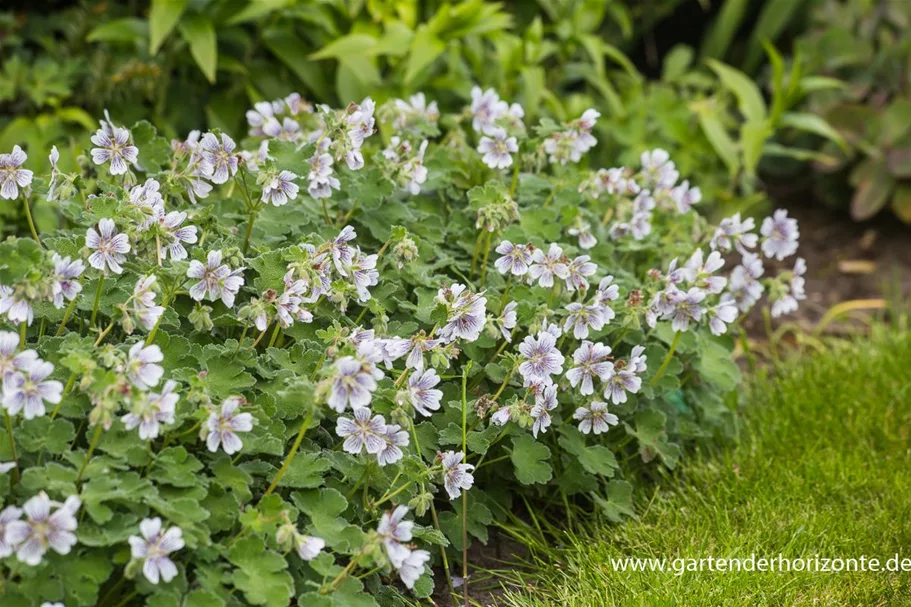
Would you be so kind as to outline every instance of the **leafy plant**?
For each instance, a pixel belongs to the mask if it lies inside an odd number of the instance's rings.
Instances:
[[[146,121],[125,129],[107,115],[76,168],[63,168],[52,151],[49,173],[33,174],[28,167],[41,150],[17,148],[0,158],[0,194],[23,209],[32,234],[0,243],[0,309],[10,330],[0,334],[6,432],[0,438],[4,607],[60,600],[66,604],[241,605],[396,605],[434,591],[432,562],[442,564],[442,588],[461,564],[462,592],[468,593],[468,544],[489,539],[489,529],[569,503],[596,504],[612,520],[629,514],[634,471],[677,464],[683,441],[731,433],[739,371],[731,356],[737,317],[768,292],[774,316],[793,310],[803,296],[803,265],[763,278],[763,267],[797,252],[797,223],[781,210],[760,225],[736,215],[714,226],[692,210],[701,198],[662,149],[643,154],[640,168],[586,169],[586,153],[596,146],[594,109],[568,121],[525,122],[521,105],[504,101],[492,90],[474,89],[470,108],[448,115],[423,95],[377,108],[369,98],[340,110],[313,106],[297,95],[258,104],[246,114],[251,132],[240,146],[221,131],[168,142]],[[36,206],[55,214],[53,228],[31,221]],[[726,278],[722,253],[743,257]]]

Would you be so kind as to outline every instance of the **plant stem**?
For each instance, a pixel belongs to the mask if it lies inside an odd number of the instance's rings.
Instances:
[[[510,371],[504,379],[504,380],[497,392],[491,399],[496,402],[501,395],[516,369],[517,365],[513,365]]]
[[[98,310],[102,293],[104,283],[106,274],[102,273],[99,279],[98,285],[96,291],[95,297],[93,305],[93,310],[90,319],[90,327],[94,327],[95,325]]]
[[[103,427],[100,422],[97,426],[84,461],[77,475],[75,483],[79,483],[90,461],[101,435]]]
[[[262,331],[256,339],[251,346],[251,349],[255,349],[256,347],[260,342],[266,333],[268,329],[268,327]]]
[[[463,501],[462,526],[463,562],[462,566],[463,580],[463,594],[465,607],[469,607],[468,572],[467,547],[467,520],[468,494],[467,490],[462,490]],[[468,374],[473,362],[469,360],[465,367],[462,376],[462,443],[463,465],[466,461],[467,455],[467,380]]]
[[[248,252],[254,224],[257,217],[259,208],[254,206],[251,210],[250,213],[245,236],[244,243],[242,251],[245,256]]]
[[[23,195],[24,205],[25,212],[26,216],[32,236],[37,243],[43,248],[44,246],[40,239],[34,222],[32,216],[29,203],[27,196]]]
[[[475,270],[477,262],[480,249],[481,242],[485,235],[485,231],[481,230],[476,241],[473,254],[472,261],[469,274],[469,277],[473,277]]]
[[[24,320],[20,325],[20,329],[19,350],[21,351],[25,349],[27,337],[26,332],[27,334],[27,324]]]
[[[13,430],[12,420],[8,412],[5,412],[6,425],[10,441],[10,445],[12,460],[17,465],[12,470],[12,480],[13,484],[18,483],[19,479],[18,459]]]
[[[517,160],[514,164],[514,168],[511,185],[509,193],[510,198],[514,198],[517,187],[518,182],[519,170],[519,164]]]
[[[74,308],[76,303],[76,299],[71,300],[65,312],[64,316],[58,329],[55,336],[61,336],[69,319]]]
[[[485,241],[483,258],[481,270],[480,283],[481,287],[485,286],[487,270],[487,265],[490,248],[493,232],[488,231],[487,236]]]
[[[114,321],[112,320],[109,324],[103,331],[96,340],[93,345],[93,347],[97,347],[104,339],[112,329],[114,326]]]
[[[272,348],[276,341],[280,331],[281,326],[279,322],[276,321],[274,329],[271,336],[270,341],[267,348]]]
[[[313,417],[315,408],[310,410],[310,412],[302,425],[291,449],[284,461],[282,466],[269,487],[265,492],[263,497],[270,495],[277,486],[289,467],[301,444],[305,433],[309,427]]]
[[[76,373],[71,373],[62,393],[60,402],[56,405],[55,409],[51,412],[50,420],[53,421],[58,414],[62,404],[63,400],[63,396],[66,396],[72,388],[74,384],[76,379]]]
[[[512,274],[510,273],[507,278],[503,294],[501,298],[501,303],[500,307],[499,314],[502,314],[506,306],[507,302],[507,298],[510,290],[511,284]]]
[[[650,382],[650,386],[655,386],[665,371],[678,345],[682,335],[682,332],[676,332],[675,337],[662,363],[657,372]]]
[[[239,351],[241,347],[249,329],[249,325],[245,325],[239,340],[238,343],[237,347],[235,351],[235,354]]]

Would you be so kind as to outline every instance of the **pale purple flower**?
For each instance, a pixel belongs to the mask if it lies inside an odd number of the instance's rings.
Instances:
[[[409,339],[410,344],[409,351],[406,360],[406,368],[412,369],[418,372],[422,371],[425,365],[424,358],[424,353],[430,352],[439,347],[444,343],[442,339],[431,339],[425,335],[423,331]]]
[[[748,249],[754,248],[758,242],[758,236],[751,231],[755,229],[755,222],[750,216],[742,221],[739,212],[730,217],[722,219],[715,231],[710,242],[711,249],[727,252],[735,247],[744,255]]]
[[[580,222],[577,226],[569,229],[567,233],[578,238],[579,247],[583,249],[592,249],[597,243],[597,239],[591,234],[591,225],[586,222]]]
[[[156,276],[153,274],[141,278],[134,287],[133,297],[134,305],[134,310],[137,314],[140,322],[146,330],[151,331],[165,311],[165,307],[155,304],[155,300],[156,294],[153,288],[157,280]]]
[[[782,260],[796,252],[798,247],[799,231],[797,219],[789,218],[787,211],[783,209],[777,209],[772,216],[764,219],[760,229],[762,240],[761,248],[766,257]]]
[[[10,523],[18,520],[22,516],[23,510],[11,505],[0,511],[0,559],[6,558],[15,552],[15,546],[5,539],[6,531]]]
[[[465,455],[464,452],[450,451],[440,454],[443,468],[443,476],[444,486],[451,500],[458,498],[461,494],[463,489],[467,491],[472,487],[474,480],[472,473],[475,467],[470,464],[463,463]]]
[[[410,194],[415,195],[419,194],[421,189],[421,185],[426,182],[428,175],[428,170],[423,164],[424,158],[428,144],[428,140],[423,140],[415,156],[403,163],[399,172],[399,176],[404,182],[404,187]]]
[[[693,205],[698,204],[702,199],[702,194],[700,188],[696,187],[690,188],[688,180],[684,180],[681,184],[671,189],[670,196],[677,208],[678,212],[682,214],[690,211]]]
[[[39,360],[34,360],[28,368],[14,373],[10,377],[3,379],[3,396],[2,405],[12,417],[22,411],[25,419],[31,419],[45,415],[46,411],[44,401],[54,404],[61,402],[63,386],[61,382],[47,379],[55,369],[52,363]]]
[[[569,313],[564,324],[564,331],[568,331],[572,326],[573,330],[573,334],[576,339],[584,339],[588,337],[590,330],[598,331],[602,329],[604,325],[604,314],[601,306],[597,305],[587,306],[577,302],[572,302],[565,307]]]
[[[138,435],[141,440],[150,440],[158,437],[160,429],[160,424],[173,424],[175,420],[176,403],[179,399],[179,395],[173,392],[178,383],[168,379],[161,393],[142,393],[136,398],[131,400],[131,412],[120,418],[128,431],[139,427]]]
[[[519,276],[525,275],[528,271],[533,258],[533,246],[518,244],[515,245],[508,240],[503,240],[494,250],[502,256],[495,261],[495,266],[501,274],[511,273],[512,275]]]
[[[470,106],[470,110],[472,115],[472,127],[477,132],[483,131],[486,127],[494,125],[496,119],[506,114],[509,109],[507,102],[501,100],[496,92],[492,89],[488,89],[484,92],[480,87],[474,86],[471,92],[472,101]]]
[[[347,276],[346,267],[351,264],[354,254],[354,250],[348,243],[356,239],[357,235],[355,229],[351,226],[347,224],[333,240],[326,243],[333,260],[336,270],[343,276]]]
[[[382,361],[387,369],[392,369],[394,362],[408,354],[412,347],[412,340],[396,337],[380,339],[373,340],[373,344],[382,357]]]
[[[15,546],[18,560],[33,567],[40,563],[44,554],[50,549],[65,556],[78,541],[74,532],[79,525],[75,516],[82,504],[77,496],[69,496],[63,504],[52,502],[44,491],[24,502],[23,509],[27,520],[12,520],[6,524],[5,535],[5,543],[9,546]],[[56,507],[55,511],[51,513],[51,507]]]
[[[376,453],[377,462],[381,467],[398,461],[405,455],[400,447],[409,445],[409,434],[397,424],[389,424],[381,437],[384,443],[382,449]]]
[[[408,392],[408,398],[410,403],[415,410],[426,417],[432,416],[432,411],[440,410],[440,401],[443,395],[442,391],[434,388],[440,383],[440,378],[434,369],[428,369],[420,373],[416,372],[412,373],[408,380],[409,385]]]
[[[164,373],[163,367],[158,364],[164,360],[163,353],[158,345],[145,346],[144,342],[140,341],[131,346],[128,356],[126,372],[129,380],[140,390],[146,390],[157,385]]]
[[[134,164],[138,159],[138,148],[129,143],[130,134],[127,129],[110,125],[109,129],[99,129],[91,138],[92,143],[99,147],[91,148],[91,154],[94,164],[100,165],[110,161],[110,175],[120,175],[126,173],[130,164]]]
[[[487,126],[483,129],[484,135],[480,139],[477,151],[483,155],[482,161],[489,167],[493,169],[497,169],[506,168],[512,165],[513,161],[511,154],[518,152],[518,146],[516,138],[507,136],[506,130],[501,127]]]
[[[294,546],[297,553],[300,558],[305,561],[310,561],[317,557],[321,551],[325,548],[326,543],[322,538],[300,534],[296,534],[294,540]]]
[[[409,551],[409,552],[398,569],[400,578],[403,583],[407,588],[412,589],[417,581],[424,572],[426,563],[430,560],[431,556],[429,552],[422,549]]]
[[[721,335],[727,332],[727,325],[733,323],[736,319],[738,315],[738,310],[736,302],[730,294],[724,294],[718,304],[707,309],[706,314],[710,329],[713,335]]]
[[[26,188],[32,183],[33,173],[31,170],[21,168],[24,163],[27,159],[26,153],[16,144],[11,153],[0,154],[0,197],[11,200],[18,198],[19,194],[19,187]]]
[[[584,291],[589,288],[589,284],[586,278],[595,274],[598,266],[590,261],[590,256],[586,255],[581,255],[572,260],[566,267],[566,276],[564,280],[566,287],[569,291],[577,290]]]
[[[236,146],[232,138],[225,134],[221,134],[220,139],[214,133],[206,133],[202,138],[199,144],[199,148],[206,167],[210,169],[206,175],[214,184],[222,184],[237,173],[238,167],[238,155],[233,152]]]
[[[195,225],[181,227],[187,216],[187,212],[179,211],[173,211],[166,213],[162,209],[155,212],[162,233],[160,253],[163,259],[167,259],[169,255],[173,261],[187,259],[188,253],[183,243],[193,244],[197,243],[197,229]]]
[[[34,317],[34,313],[31,302],[21,290],[16,290],[4,285],[0,285],[0,314],[7,314],[10,322],[17,325],[24,322],[31,326]]]
[[[203,300],[207,295],[210,301],[221,299],[225,306],[232,307],[239,289],[245,282],[241,275],[245,268],[242,267],[232,271],[228,265],[222,264],[223,255],[219,249],[208,253],[205,266],[197,260],[191,260],[190,265],[187,271],[187,277],[199,280],[189,290],[190,297],[197,301]]]
[[[536,337],[527,336],[519,346],[520,353],[524,357],[518,368],[521,375],[525,378],[536,378],[546,383],[551,383],[551,376],[561,374],[563,370],[564,357],[556,347],[556,337],[551,333],[542,330]]]
[[[412,540],[414,523],[410,521],[403,520],[409,509],[404,505],[399,505],[392,511],[384,512],[377,527],[377,533],[383,543],[388,558],[393,567],[400,568],[411,551],[403,544]]]
[[[377,285],[379,278],[379,273],[376,269],[378,259],[378,255],[374,254],[370,255],[364,255],[358,246],[353,252],[351,264],[346,269],[346,273],[349,277],[358,295],[358,301],[362,303],[368,301],[371,297],[369,287]]]
[[[764,274],[764,268],[762,260],[758,254],[750,253],[744,253],[741,264],[733,268],[729,281],[729,292],[733,295],[738,307],[741,312],[746,312],[760,299],[765,288],[759,279]]]
[[[271,176],[267,176],[267,181],[263,184],[262,199],[265,203],[270,203],[274,206],[283,206],[290,200],[296,199],[299,191],[299,187],[294,181],[299,177],[294,173],[287,170],[283,170],[278,173]]]
[[[679,173],[676,169],[675,164],[671,161],[668,152],[660,148],[650,151],[643,152],[640,157],[643,173],[646,178],[647,183],[647,187],[654,189],[668,189],[673,187],[679,177]]]
[[[799,302],[806,299],[804,274],[806,273],[806,261],[802,258],[797,258],[793,271],[790,274],[790,282],[788,290],[779,298],[772,301],[771,315],[774,319],[797,310],[799,306]]]
[[[556,384],[545,387],[541,392],[536,395],[536,401],[529,414],[534,420],[532,428],[533,435],[536,439],[538,432],[544,433],[551,424],[552,420],[550,412],[557,408],[557,387]]]
[[[375,454],[384,449],[385,445],[384,437],[386,429],[385,418],[381,415],[372,416],[370,410],[365,407],[355,407],[353,411],[353,419],[340,416],[337,420],[336,433],[340,438],[344,438],[343,448],[348,454],[359,455],[365,448],[368,454]]]
[[[124,254],[130,252],[131,248],[127,235],[123,233],[118,233],[114,221],[108,218],[104,218],[99,221],[96,227],[89,228],[86,233],[85,245],[94,251],[88,258],[89,264],[94,268],[106,273],[108,269],[115,274],[121,274],[123,270],[121,265],[126,259]]]
[[[131,555],[133,559],[142,561],[142,571],[145,578],[150,582],[157,585],[161,581],[168,583],[177,576],[178,571],[176,566],[169,555],[185,547],[185,542],[182,536],[182,531],[178,526],[171,527],[163,531],[160,517],[142,519],[140,526],[141,536],[129,536],[128,541],[131,548]]]
[[[377,389],[377,380],[383,377],[383,373],[375,368],[372,363],[350,356],[345,356],[336,360],[334,377],[328,400],[329,407],[340,413],[348,406],[355,408],[368,406],[372,399],[372,393]]]
[[[675,332],[687,331],[691,322],[697,323],[701,320],[706,309],[701,305],[706,296],[706,292],[696,287],[692,287],[686,293],[676,292],[673,302],[674,308],[673,312],[671,313],[672,327]]]
[[[486,323],[486,311],[487,299],[481,294],[475,294],[468,291],[464,285],[458,283],[446,288],[441,288],[438,292],[437,301],[446,305],[448,313],[447,323],[439,331],[440,338],[448,342],[459,338],[469,342],[477,340]]]
[[[53,303],[56,308],[62,308],[64,304],[64,300],[71,301],[82,291],[82,285],[77,279],[81,276],[85,269],[85,267],[81,260],[73,260],[69,257],[62,257],[55,252],[52,259],[55,267],[52,282]]]
[[[561,247],[553,242],[546,253],[541,249],[535,249],[533,255],[533,264],[529,269],[529,275],[533,280],[537,280],[540,287],[549,288],[553,287],[554,283],[554,278],[565,279],[569,278],[569,272],[563,252]]]
[[[252,431],[253,425],[253,416],[249,413],[236,413],[243,400],[239,397],[231,397],[225,400],[218,411],[212,411],[207,420],[206,426],[209,432],[206,441],[207,447],[210,452],[216,452],[220,444],[226,454],[231,455],[241,450],[243,443],[236,433]]]
[[[723,267],[724,261],[719,251],[712,251],[703,262],[703,252],[701,248],[695,251],[682,269],[687,281],[710,294],[717,294],[722,292],[727,284],[727,278],[712,275]]]
[[[17,333],[8,331],[0,331],[0,380],[6,380],[19,371],[25,371],[31,368],[39,360],[36,350],[28,349],[19,352],[20,337]]]
[[[611,352],[610,347],[600,343],[593,343],[586,340],[576,350],[573,355],[573,361],[575,365],[566,372],[566,376],[572,386],[581,385],[580,394],[589,395],[594,393],[593,379],[597,378],[603,382],[607,380],[613,371],[613,364],[609,359]]]
[[[637,374],[641,374],[645,372],[647,368],[647,355],[644,354],[645,350],[645,347],[641,345],[636,345],[631,352],[628,367],[631,371]]]
[[[573,416],[579,423],[579,430],[584,434],[593,433],[597,435],[608,431],[610,427],[619,423],[617,416],[607,411],[608,403],[600,402],[594,402],[586,407],[581,407],[576,410]]]
[[[347,138],[350,145],[357,149],[362,146],[366,138],[372,135],[375,131],[375,120],[374,116],[375,108],[375,103],[370,97],[366,97],[360,104],[351,104],[348,109],[348,113],[345,118]],[[356,170],[352,166],[352,170]]]
[[[338,179],[333,176],[333,159],[331,155],[327,153],[316,152],[309,160],[310,166],[310,170],[307,177],[308,181],[308,193],[315,199],[327,198],[331,196],[333,189],[337,190],[340,189],[340,183]]]
[[[601,280],[594,294],[593,299],[595,305],[599,306],[605,325],[614,319],[616,315],[615,311],[610,307],[610,303],[619,298],[619,285],[611,284],[613,280],[613,276],[609,275]]]
[[[516,309],[518,304],[514,301],[510,302],[504,307],[502,312],[496,320],[495,323],[501,334],[506,342],[511,343],[512,341],[512,335],[511,330],[514,329],[517,323],[517,316]]]
[[[615,404],[623,403],[627,401],[627,392],[632,393],[637,393],[641,387],[641,378],[637,376],[634,369],[627,367],[619,368],[618,365],[614,365],[605,381],[604,399],[609,399]]]

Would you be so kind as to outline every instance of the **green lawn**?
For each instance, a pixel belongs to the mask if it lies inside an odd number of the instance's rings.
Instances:
[[[911,340],[880,329],[869,342],[833,345],[828,352],[782,364],[775,379],[756,380],[749,399],[742,443],[726,452],[693,459],[678,472],[674,487],[641,509],[640,520],[568,537],[568,548],[552,554],[556,561],[525,581],[524,589],[508,593],[498,604],[511,607],[633,605],[738,606],[876,606],[911,605],[911,573],[755,573],[689,572],[677,577],[673,572],[617,572],[609,559],[626,556],[667,558],[756,557],[878,557],[883,564],[896,553],[911,558]]]

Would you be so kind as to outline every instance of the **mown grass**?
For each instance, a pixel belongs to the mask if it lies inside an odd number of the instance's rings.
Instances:
[[[639,520],[566,536],[566,549],[554,549],[542,560],[538,574],[520,579],[521,586],[508,592],[497,604],[510,607],[576,606],[746,606],[911,605],[911,572],[791,573],[721,572],[614,572],[610,559],[620,557],[690,558],[767,556],[804,557],[877,557],[884,563],[896,553],[911,559],[911,335],[895,335],[881,328],[867,341],[833,344],[827,352],[785,362],[768,378],[755,380],[747,400],[745,433],[740,443],[728,451],[691,459],[671,486],[643,508]]]

